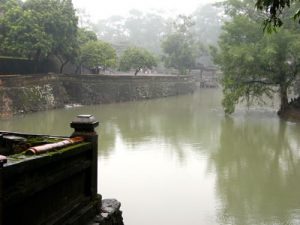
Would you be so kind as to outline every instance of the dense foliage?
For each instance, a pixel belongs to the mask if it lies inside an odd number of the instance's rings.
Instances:
[[[94,40],[96,41],[89,41],[82,45],[80,49],[80,58],[79,56],[80,65],[82,65],[92,70],[94,69],[98,74],[100,69],[104,71],[108,68],[111,68],[116,66],[116,52],[114,48],[108,43],[98,40]]]
[[[267,13],[268,17],[265,21],[265,26],[270,29],[272,26],[275,27],[279,27],[283,25],[282,15],[284,11],[284,9],[289,8],[294,5],[297,1],[295,0],[257,0],[256,2],[256,6],[259,10],[263,10]],[[298,19],[299,24],[300,22],[300,18],[299,20],[300,14],[300,8],[298,7],[291,16],[292,19],[292,16],[295,20]]]
[[[0,11],[1,9],[0,20],[1,33],[0,40],[0,54],[26,57],[33,60],[40,61],[52,55],[57,57],[61,63],[61,72],[64,65],[69,61],[74,61],[77,53],[77,18],[71,0],[28,0],[23,3],[23,2],[15,0],[7,0],[0,3]]]
[[[254,10],[254,1],[247,1],[247,3],[243,1],[238,1],[239,4],[229,4],[233,2],[237,3],[237,1],[227,1],[232,10],[231,11],[232,20],[224,25],[222,34],[219,43],[220,50],[214,49],[214,57],[215,61],[220,67],[223,73],[223,78],[222,82],[224,95],[223,104],[226,113],[232,113],[237,103],[244,101],[250,104],[257,100],[261,102],[264,96],[272,97],[277,92],[280,97],[280,106],[279,113],[287,109],[288,105],[288,91],[296,81],[300,67],[300,42],[299,38],[300,30],[292,24],[287,22],[279,29],[277,33],[269,34],[263,34],[261,27],[261,13]],[[289,14],[285,18],[290,19]]]
[[[191,31],[191,29],[195,24],[191,17],[183,16],[181,14],[173,24],[173,31],[166,35],[162,43],[162,48],[164,53],[163,60],[166,67],[170,68],[174,68],[178,70],[180,74],[187,75],[191,69],[195,68],[197,56],[199,56],[199,50],[201,50],[202,45],[198,42],[195,41],[195,37]]]
[[[185,36],[179,33],[175,33],[175,34],[168,35],[162,43],[162,47],[165,54],[163,58],[166,67],[170,68],[174,68],[178,70],[180,74],[186,75],[191,69],[195,67],[196,54],[195,53],[193,45]]]
[[[131,47],[127,49],[126,49],[122,55],[120,59],[120,70],[127,71],[131,70],[129,69],[134,69],[134,75],[137,75],[141,70],[142,69],[153,69],[151,68],[157,65],[155,57],[145,49],[135,47]]]

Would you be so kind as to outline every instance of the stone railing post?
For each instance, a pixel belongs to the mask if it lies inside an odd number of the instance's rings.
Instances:
[[[96,120],[94,116],[90,115],[78,115],[70,124],[71,128],[74,128],[74,131],[71,137],[80,136],[84,137],[86,141],[91,142],[92,144],[92,154],[91,181],[91,193],[93,198],[97,198],[97,182],[98,174],[97,176],[98,166],[97,160],[98,150],[98,135],[95,129],[99,124],[100,123]]]

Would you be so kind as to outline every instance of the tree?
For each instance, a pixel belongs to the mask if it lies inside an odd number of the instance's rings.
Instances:
[[[77,75],[77,73],[81,74],[81,70],[83,62],[82,60],[83,58],[83,54],[88,54],[84,52],[83,53],[82,55],[82,50],[86,48],[84,45],[92,41],[98,41],[96,33],[92,31],[85,28],[79,28],[78,31],[77,40],[79,48],[77,58],[76,56],[75,62],[76,68],[75,72]]]
[[[23,56],[38,62],[52,55],[57,57],[61,63],[60,73],[62,72],[64,65],[69,61],[73,61],[78,51],[77,38],[77,18],[71,0],[28,0],[24,2],[16,0],[7,0],[0,3],[0,9],[2,12],[0,18],[1,39],[0,48],[1,53],[2,53],[14,56]]]
[[[193,45],[190,44],[182,34],[178,33],[174,34],[172,34],[167,36],[165,40],[162,43],[162,48],[165,54],[163,57],[163,61],[165,62],[165,66],[169,68],[173,67],[174,68],[180,71],[179,72],[179,73],[184,75],[188,73],[189,70],[195,66],[195,61],[196,55],[194,50]]]
[[[222,82],[224,95],[223,104],[226,113],[230,113],[234,112],[235,105],[240,102],[245,101],[250,104],[257,100],[262,101],[264,96],[272,97],[274,93],[278,93],[280,97],[280,105],[279,114],[284,112],[288,107],[288,91],[292,86],[298,76],[298,72],[300,68],[300,50],[299,31],[292,26],[288,26],[287,22],[278,32],[271,35],[263,34],[258,16],[247,14],[236,13],[232,20],[224,25],[222,34],[219,43],[219,51],[215,48],[213,52],[215,63],[219,65],[223,73],[223,77]]]
[[[57,57],[61,64],[60,71],[62,73],[64,66],[70,61],[74,61],[77,53],[78,48],[77,41],[77,29],[78,19],[75,14],[75,10],[71,0],[27,0],[24,5],[25,12],[26,11],[32,12],[38,16],[38,21],[40,25],[49,37],[52,44],[51,54]]]
[[[257,0],[256,3],[256,7],[257,9],[265,11],[267,13],[268,17],[265,21],[265,25],[269,30],[273,27],[279,27],[283,25],[282,16],[283,13],[286,8],[290,8],[291,6],[295,5],[297,1],[295,0]],[[299,24],[300,22],[300,18],[299,20],[300,14],[300,7],[298,3],[297,8],[296,12],[295,10],[292,16],[294,20],[298,19]]]
[[[79,45],[80,46],[90,41],[97,41],[97,36],[95,32],[91,30],[84,28],[79,28],[78,31],[77,39],[78,39],[77,41]]]
[[[190,27],[194,25],[194,24],[190,17],[180,15],[177,19],[173,24],[173,31],[165,37],[165,38],[162,42],[162,48],[164,53],[163,60],[166,67],[178,69],[179,73],[184,75],[188,73],[191,69],[195,67],[195,63],[197,55],[196,49],[197,44],[194,40],[193,36],[190,32]]]
[[[146,50],[141,48],[133,47],[129,47],[131,48],[126,49],[122,55],[120,59],[120,66],[119,64],[120,70],[127,71],[131,70],[129,69],[134,69],[135,71],[134,75],[136,76],[141,69],[152,69],[152,67],[157,66],[156,61],[153,55]]]
[[[52,41],[45,31],[43,26],[40,25],[40,13],[29,10],[25,11],[21,2],[16,0],[8,0],[3,3],[0,3],[0,7],[2,10],[2,14],[0,18],[0,25],[1,29],[0,40],[0,50],[1,54],[13,56],[20,56],[29,58],[38,61],[43,58],[47,57],[50,53],[52,49]]]
[[[91,69],[97,68],[96,69],[96,73],[99,73],[99,67],[102,67],[103,71],[110,67],[114,67],[116,64],[116,53],[115,51],[110,44],[99,40],[95,41],[89,41],[82,45],[80,49],[80,56],[79,58],[80,66],[83,65]]]

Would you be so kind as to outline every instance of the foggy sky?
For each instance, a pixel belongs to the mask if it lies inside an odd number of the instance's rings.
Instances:
[[[117,15],[126,16],[129,10],[133,9],[137,9],[141,11],[160,10],[165,11],[166,14],[171,14],[175,15],[180,13],[183,14],[190,14],[198,7],[205,4],[210,3],[216,2],[216,0],[73,0],[74,7],[77,9],[84,9],[86,14],[90,15],[92,21],[96,21],[100,19],[104,19],[109,17],[113,15]]]

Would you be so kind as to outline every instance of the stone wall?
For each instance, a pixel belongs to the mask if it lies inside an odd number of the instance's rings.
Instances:
[[[70,104],[79,104],[83,105],[98,104],[116,102],[132,101],[144,99],[148,99],[178,95],[191,93],[195,90],[196,86],[193,78],[186,76],[126,76],[122,75],[118,76],[88,75],[58,75],[54,74],[40,75],[4,75],[0,76],[0,118],[9,117],[16,114],[39,111],[63,107]]]

